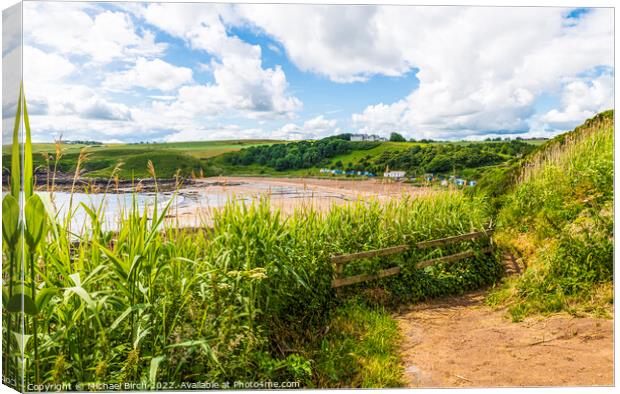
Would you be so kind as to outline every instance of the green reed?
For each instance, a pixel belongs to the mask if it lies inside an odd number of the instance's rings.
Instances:
[[[267,197],[246,205],[232,201],[213,213],[213,222],[196,229],[179,228],[171,209],[174,199],[161,206],[157,201],[140,209],[135,191],[131,203],[122,209],[112,230],[106,221],[105,206],[73,205],[73,195],[63,216],[53,202],[34,194],[26,199],[25,216],[26,274],[17,309],[5,306],[5,312],[27,317],[26,332],[23,336],[18,327],[5,326],[5,347],[13,333],[25,350],[25,381],[37,383],[140,382],[153,389],[166,389],[159,382],[184,382],[299,378],[307,386],[322,381],[310,367],[314,362],[303,357],[304,344],[320,339],[339,301],[330,285],[334,273],[328,257],[335,254],[362,251],[463,233],[487,227],[491,220],[484,200],[467,198],[458,192],[439,193],[415,198],[403,196],[384,201],[366,200],[321,211],[305,205],[287,216],[271,206]],[[344,273],[371,272],[396,264],[404,269],[401,276],[354,286],[342,294],[361,293],[381,286],[389,295],[389,302],[412,301],[436,295],[455,293],[491,282],[499,275],[494,257],[473,259],[452,265],[415,269],[416,261],[454,252],[468,243],[430,251],[414,251],[393,259],[370,258],[348,268]],[[3,219],[4,254],[9,261],[18,261],[15,233],[15,197],[7,196],[3,202],[8,217]],[[13,361],[21,358],[14,345],[6,352]],[[77,228],[71,224],[79,213],[87,219]],[[147,169],[157,185],[156,168],[150,163]],[[21,282],[11,274],[8,288]],[[58,152],[53,160],[60,160],[63,152]],[[53,196],[54,181],[47,192]],[[104,194],[113,183],[113,173]]]

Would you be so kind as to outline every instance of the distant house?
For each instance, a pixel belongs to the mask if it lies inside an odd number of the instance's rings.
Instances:
[[[389,178],[397,179],[404,178],[406,174],[406,172],[404,171],[390,171],[384,173],[384,177]]]
[[[448,185],[448,181],[444,179],[441,181],[441,186],[446,186]]]
[[[378,141],[387,141],[387,138],[376,135],[358,134],[352,134],[350,138],[351,141],[355,142],[368,141],[373,141],[371,142]]]
[[[425,180],[430,182],[434,180],[434,175],[432,173],[428,173],[424,175]]]

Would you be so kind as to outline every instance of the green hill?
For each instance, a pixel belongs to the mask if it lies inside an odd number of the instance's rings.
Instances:
[[[118,173],[119,177],[125,179],[150,177],[147,170],[147,164],[150,159],[153,163],[159,178],[172,178],[178,169],[182,176],[190,176],[194,174],[214,175],[216,170],[207,165],[208,158],[254,146],[284,143],[284,141],[266,140],[230,140],[226,141],[206,141],[192,142],[133,144],[82,144],[64,143],[57,145],[53,143],[45,143],[33,144],[33,158],[35,168],[39,174],[44,173],[47,166],[51,169],[55,166],[55,159],[60,151],[60,159],[57,164],[57,171],[71,174],[75,171],[81,150],[87,153],[86,159],[81,165],[84,177],[108,177],[119,163],[123,162]],[[10,147],[3,145],[3,163],[10,163]]]
[[[536,144],[529,141],[439,142],[351,142],[342,135],[323,139],[292,142],[272,140],[238,140],[191,142],[112,144],[93,143],[33,144],[33,158],[37,174],[41,177],[48,166],[66,174],[74,174],[81,151],[87,152],[87,158],[81,163],[82,177],[109,177],[117,166],[122,162],[117,175],[124,179],[150,177],[145,164],[151,159],[159,178],[172,178],[178,170],[181,176],[250,175],[291,176],[319,176],[321,168],[337,169],[343,172],[359,171],[380,174],[387,168],[406,171],[408,176],[419,176],[425,173],[462,176],[468,179],[478,179],[481,175],[502,168],[536,148]],[[7,147],[3,147],[3,163],[10,163],[10,153]],[[57,152],[61,152],[61,159],[56,163]]]
[[[573,131],[556,137],[501,174],[492,174],[481,183],[490,190],[494,184],[499,232],[495,235],[497,243],[524,261],[528,267],[523,276],[509,280],[489,299],[492,304],[509,305],[512,316],[517,320],[532,312],[553,312],[564,310],[574,313],[593,312],[604,314],[611,306],[613,299],[613,111],[606,111],[587,121]],[[502,196],[497,190],[506,191]]]
[[[351,174],[362,171],[380,175],[386,168],[404,171],[410,176],[419,176],[425,173],[432,173],[436,175],[455,175],[476,179],[483,173],[492,168],[523,156],[536,149],[535,145],[520,140],[492,142],[425,142],[353,142],[337,137],[329,137],[321,140],[293,142],[283,145],[266,145],[251,147],[212,158],[208,163],[222,170],[222,174],[242,174],[247,175],[258,174],[287,175],[320,175],[320,169],[325,168]]]

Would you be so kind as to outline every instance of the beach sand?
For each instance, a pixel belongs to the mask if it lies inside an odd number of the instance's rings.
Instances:
[[[272,209],[279,209],[282,214],[288,215],[300,208],[311,208],[325,212],[333,206],[375,199],[381,201],[408,196],[430,195],[437,192],[430,188],[412,186],[408,184],[380,179],[353,180],[303,178],[232,177],[215,177],[211,178],[198,179],[191,187],[179,190],[181,195],[193,197],[191,204],[180,204],[171,211],[168,219],[183,227],[198,227],[212,224],[213,210],[220,208],[228,200],[240,201],[247,204],[264,197],[269,198]]]

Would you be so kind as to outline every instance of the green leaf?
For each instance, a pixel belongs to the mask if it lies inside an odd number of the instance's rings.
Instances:
[[[30,315],[35,315],[39,312],[34,302],[30,296],[22,293],[16,293],[8,300],[7,305],[7,310],[14,313],[23,312]],[[22,300],[23,302],[23,311],[22,308]]]
[[[32,336],[32,335],[27,334],[23,334],[16,332],[11,332],[13,333],[17,343],[22,355],[24,354],[27,344]]]
[[[75,286],[66,288],[65,297],[67,297],[70,293],[74,293],[79,297],[86,303],[88,307],[94,310],[97,307],[94,301],[91,297],[89,293],[82,287],[80,278],[79,273],[75,273],[68,276],[72,279],[71,280],[77,285]]]
[[[135,350],[136,349],[138,348],[140,343],[145,336],[150,332],[151,328],[146,328],[148,329],[142,330],[139,326],[137,335],[133,345]]]
[[[2,306],[5,308],[7,308],[9,297],[8,292],[4,286],[2,288]]]
[[[116,320],[115,320],[109,328],[110,331],[112,331],[129,315],[133,309],[130,305]]]
[[[149,374],[149,382],[152,386],[156,383],[156,380],[158,368],[160,364],[165,358],[165,356],[159,356],[157,357],[152,358],[150,365]]]
[[[34,178],[32,150],[31,131],[27,109],[25,94],[22,88],[23,109],[25,133],[24,156],[24,175],[23,173],[24,191],[25,199],[29,199],[33,195],[34,185]]]
[[[11,194],[16,200],[19,199],[19,195],[21,190],[21,166],[20,143],[20,137],[19,133],[20,129],[21,113],[22,95],[23,83],[20,83],[20,88],[17,109],[14,125],[13,134],[11,158],[11,173],[10,184]]]
[[[3,239],[11,249],[14,249],[19,238],[19,205],[16,198],[9,194],[7,194],[2,201],[2,233]]]
[[[47,227],[47,215],[45,207],[42,201],[38,195],[32,195],[26,200],[25,213],[26,228],[25,235],[26,242],[31,250],[31,251],[35,249],[42,238],[45,234]]]
[[[39,311],[43,309],[49,302],[54,295],[58,294],[59,290],[60,289],[54,288],[44,288],[40,290],[37,293],[35,301],[36,306]]]

